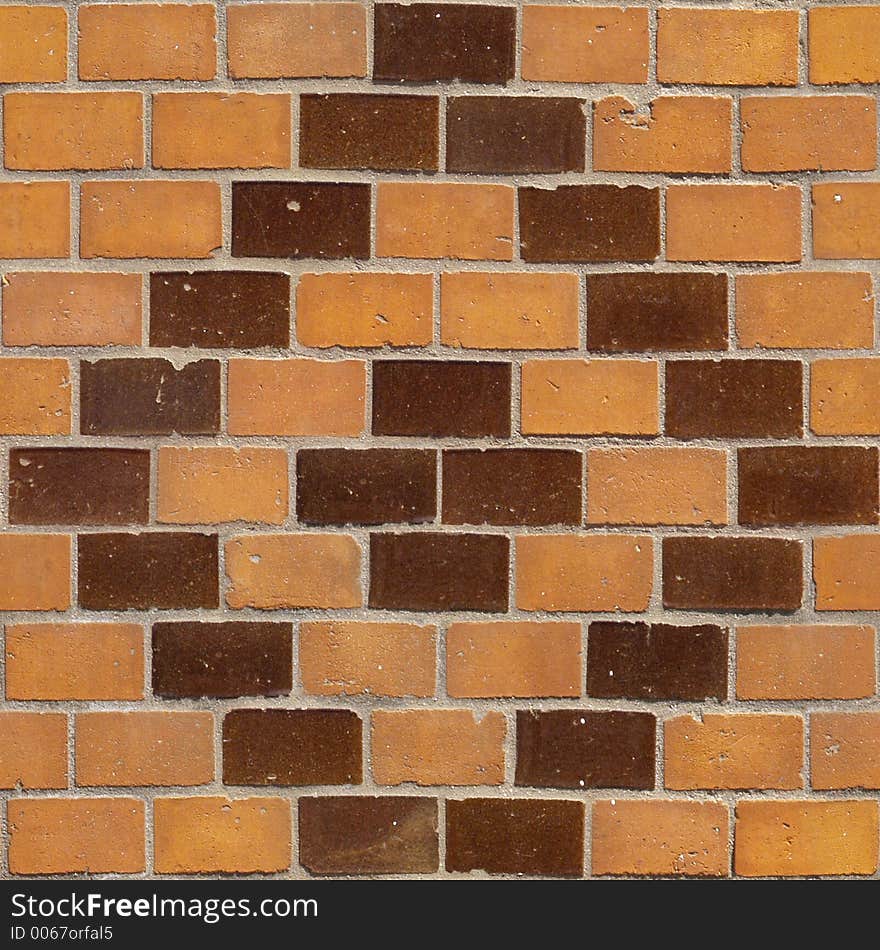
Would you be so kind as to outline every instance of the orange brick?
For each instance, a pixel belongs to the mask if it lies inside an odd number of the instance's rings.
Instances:
[[[70,433],[70,373],[68,361],[61,359],[21,358],[0,358],[0,435],[61,435]]]
[[[604,434],[641,435],[657,434],[659,430],[658,401],[658,363],[651,361],[619,360],[601,360],[542,360],[525,362],[522,368],[522,433],[527,434],[568,435],[600,435]]]
[[[296,334],[300,344],[310,347],[334,347],[422,346],[431,343],[433,338],[433,277],[427,274],[346,273],[326,273],[322,274],[303,274],[298,281],[296,303]]]
[[[143,801],[130,798],[92,798],[64,799],[43,798],[39,799],[13,799],[8,802],[9,868],[12,874],[42,875],[76,873],[136,873],[145,871],[145,818]]]
[[[449,627],[446,644],[447,670],[447,689],[450,696],[473,698],[504,697],[576,697],[582,694],[582,659],[581,628],[579,623],[493,622],[489,623],[455,623]]]
[[[408,696],[425,697],[433,696],[436,688],[436,627],[397,623],[366,623],[349,621],[303,622],[299,635],[299,666],[305,692],[316,695],[368,695],[398,697]]]
[[[37,534],[1,534],[0,539],[0,610],[42,610],[47,611],[66,610],[70,605],[71,539],[69,535]]]
[[[528,4],[523,7],[522,34],[522,78],[526,80],[583,83],[646,83],[648,78],[649,40],[648,10],[644,8],[557,6]]]
[[[728,833],[729,815],[727,806],[717,802],[612,800],[595,802],[592,813],[592,874],[597,875],[642,875],[720,877],[729,875]]]
[[[443,274],[441,280],[441,342],[448,346],[482,349],[576,349],[579,342],[579,278],[574,273],[492,273],[458,272]]]
[[[793,186],[711,184],[707,185],[671,185],[667,190],[667,259],[679,261],[799,261],[801,257],[801,188]]]
[[[516,604],[520,610],[585,611],[642,611],[647,608],[653,586],[653,541],[648,537],[617,535],[533,535],[516,537]]]
[[[788,348],[819,348],[842,349],[872,347],[874,338],[874,298],[870,273],[861,273],[800,271],[795,273],[757,274],[738,275],[736,279],[736,323],[738,342],[741,347]]]
[[[736,808],[734,873],[745,877],[774,876],[868,875],[876,872],[878,844],[878,803],[874,801],[739,801]]]
[[[253,607],[264,609],[311,607],[324,608],[349,608],[362,606],[360,577],[361,550],[354,538],[347,535],[313,534],[293,535],[250,535],[229,540],[226,544],[226,570],[230,583],[226,600],[231,608]]]
[[[832,6],[812,7],[809,11],[809,79],[812,84],[880,83],[880,8],[869,5],[858,6]]]
[[[441,183],[381,183],[377,185],[376,240],[376,254],[381,257],[416,258],[450,258],[466,260],[513,260],[514,189],[506,185]]]
[[[850,434],[855,435],[880,435],[880,359],[847,359],[817,360],[811,364],[810,399],[810,426],[813,432],[820,435]]]
[[[80,253],[83,258],[207,258],[222,245],[220,190],[219,183],[206,181],[117,181],[84,182],[81,188],[81,228]]]
[[[23,712],[0,712],[0,788],[11,789],[18,787],[29,789],[58,789],[67,787],[67,716],[63,714],[50,714]]]
[[[813,548],[814,577],[817,610],[880,610],[880,535],[861,534],[838,537],[814,537]]]
[[[280,798],[260,797],[236,800],[218,797],[157,798],[154,803],[155,837],[155,872],[162,874],[234,873],[269,873],[287,870],[291,862],[291,824],[290,803]]]
[[[880,259],[880,182],[835,182],[812,185],[813,254],[816,258],[831,259]]]
[[[873,712],[845,713],[813,713],[810,720],[811,742],[811,779],[813,789],[840,789],[851,788],[880,789],[880,714]]]
[[[503,783],[505,767],[504,740],[506,732],[506,718],[499,712],[476,713],[465,709],[428,710],[420,709],[403,711],[377,710],[373,712],[371,739],[373,777],[377,784],[396,785],[411,782],[420,785],[495,785]]]
[[[876,692],[875,631],[869,626],[816,626],[766,626],[740,627],[737,631],[737,698],[781,700],[810,699],[857,699],[871,696]]]
[[[140,626],[129,624],[23,624],[6,627],[6,698],[12,700],[140,700],[144,694],[144,632]]]
[[[762,788],[791,789],[803,787],[803,747],[804,725],[801,717],[780,715],[706,714],[699,719],[686,715],[665,722],[665,760],[664,769],[665,787],[672,789],[743,789]]]
[[[277,360],[229,360],[228,407],[228,431],[236,435],[341,436],[358,436],[363,432],[365,419],[366,380],[365,363],[353,360],[331,362],[301,359]]]
[[[79,8],[79,44],[78,48],[79,78],[85,80],[209,80],[216,76],[216,17],[214,4],[137,3],[133,4],[84,5]]]
[[[64,258],[70,255],[70,184],[66,181],[42,181],[38,182],[0,182],[0,259],[51,258]]]
[[[63,82],[67,77],[67,13],[64,7],[29,6],[20,5],[0,6],[0,83]]]
[[[587,458],[587,522],[621,524],[727,524],[726,480],[727,476],[727,452],[708,449],[648,448],[590,449]]]
[[[730,171],[732,159],[732,100],[726,97],[692,96],[661,96],[647,103],[646,107],[639,109],[629,100],[619,95],[595,102],[593,133],[593,165],[596,170],[617,171],[683,173],[726,173]]]
[[[772,85],[793,86],[797,84],[798,60],[798,10],[717,10],[705,8],[660,9],[658,18],[657,59],[658,80],[662,83],[690,83],[720,85]]]

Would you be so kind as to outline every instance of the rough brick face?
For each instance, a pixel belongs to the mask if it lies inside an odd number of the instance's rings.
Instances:
[[[33,7],[17,4],[0,6],[0,82],[7,83],[63,82],[67,75],[67,37],[68,15],[63,6],[45,6]]]
[[[0,358],[0,435],[69,435],[71,422],[70,367],[67,361],[62,359]]]
[[[66,181],[17,182],[0,182],[0,259],[14,259],[35,258],[58,259],[68,257],[70,252],[70,184]]]

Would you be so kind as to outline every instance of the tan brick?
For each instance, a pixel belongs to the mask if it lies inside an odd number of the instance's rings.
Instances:
[[[844,713],[834,712],[818,712],[810,716],[811,757],[811,780],[813,789],[846,789],[851,788],[880,789],[880,714],[873,712]]]
[[[67,787],[67,716],[63,714],[0,711],[0,789],[58,789]]]
[[[812,191],[813,253],[816,258],[827,259],[880,259],[880,182],[870,181],[854,182],[836,182],[813,184]]]
[[[816,360],[811,365],[810,398],[810,428],[818,435],[880,435],[880,359],[844,359]]]
[[[63,82],[67,77],[67,13],[65,8],[60,6],[28,6],[18,4],[0,6],[0,83]]]
[[[70,369],[67,361],[62,359],[22,358],[0,358],[0,435],[58,435],[69,434],[71,429],[70,386]]]
[[[0,182],[0,259],[53,258],[64,258],[70,255],[70,184],[66,181],[17,182]]]
[[[68,609],[71,601],[71,539],[69,535],[40,534],[0,534],[0,610],[56,611]]]
[[[813,572],[816,594],[816,610],[880,610],[880,535],[863,534],[837,537],[815,537],[813,544]]]
[[[830,6],[812,7],[809,11],[808,31],[809,41],[809,81],[815,84],[880,83],[880,9],[871,5],[854,6]]]

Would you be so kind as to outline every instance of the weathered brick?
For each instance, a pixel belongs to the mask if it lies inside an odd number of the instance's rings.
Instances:
[[[59,359],[22,357],[18,358],[0,358],[0,435],[63,435],[71,433],[70,367],[67,360]]]
[[[834,6],[812,7],[808,12],[809,58],[809,78],[811,83],[822,85],[857,83],[877,83],[880,79],[880,11],[870,5]]]
[[[813,538],[813,577],[815,586],[817,610],[880,610],[880,535],[864,534],[854,534],[846,536],[833,537],[827,536]]]
[[[68,534],[0,534],[0,610],[57,611],[67,610],[71,603],[71,539]]]
[[[65,258],[70,255],[70,183],[66,181],[46,180],[35,182],[0,182],[0,259]]]
[[[817,259],[876,259],[880,257],[880,182],[868,181],[850,182],[828,182],[813,184],[812,191],[813,253]]]
[[[880,716],[875,712],[818,712],[810,716],[811,764],[811,784],[814,789],[880,789],[880,756]]]
[[[0,713],[0,788],[21,790],[66,788],[68,779],[67,758],[67,728],[68,720],[66,714],[4,711]]]
[[[62,6],[29,6],[17,4],[0,6],[0,83],[63,82],[67,76],[67,10]]]
[[[880,360],[868,358],[851,358],[847,359],[817,359],[811,365],[810,390],[810,429],[818,435],[880,435]]]

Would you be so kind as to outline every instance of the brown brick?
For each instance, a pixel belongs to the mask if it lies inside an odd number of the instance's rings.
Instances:
[[[813,184],[812,191],[813,253],[816,258],[827,259],[876,259],[880,257],[880,182],[870,181],[830,182]]]
[[[880,81],[880,10],[868,4],[856,6],[827,6],[811,8],[808,13],[809,59],[809,79],[811,83],[822,85],[856,83],[875,83]]]
[[[810,720],[811,754],[811,784],[814,789],[880,789],[880,716],[875,712],[844,713],[838,712],[812,713]]]
[[[28,6],[17,4],[0,6],[0,83],[63,82],[67,76],[67,10],[61,6]]]
[[[70,183],[66,181],[47,181],[34,182],[0,182],[0,259],[51,258],[67,258],[70,253]]]
[[[3,711],[0,715],[0,788],[25,790],[34,789],[55,789],[66,788],[68,783],[67,754],[67,716],[63,714]]]
[[[880,610],[880,535],[866,534],[855,534],[841,537],[815,537],[813,543],[813,576],[816,593],[816,609],[820,611],[827,610]]]
[[[40,358],[0,358],[0,435],[69,435],[71,429],[70,368],[67,360]]]
[[[811,365],[810,392],[810,429],[818,435],[880,435],[880,360],[868,358],[860,359],[848,359],[816,360]]]
[[[71,538],[67,535],[45,534],[0,534],[0,610],[57,611],[67,610],[71,603]]]

